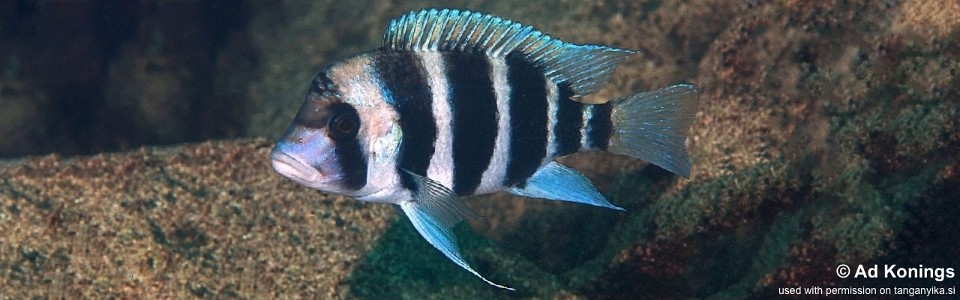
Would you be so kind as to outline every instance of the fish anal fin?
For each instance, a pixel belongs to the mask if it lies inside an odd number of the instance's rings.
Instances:
[[[515,289],[492,282],[481,275],[476,271],[463,259],[452,230],[455,225],[466,218],[472,217],[476,215],[450,190],[434,180],[413,173],[402,169],[405,176],[409,176],[416,183],[417,189],[413,194],[414,200],[404,202],[399,204],[402,210],[423,238],[430,244],[459,266],[493,286],[509,290]]]
[[[510,193],[521,196],[586,204],[618,210],[624,210],[624,209],[614,205],[605,199],[590,182],[590,180],[575,170],[561,165],[555,162],[550,162],[531,176],[523,187],[514,187],[507,190]]]

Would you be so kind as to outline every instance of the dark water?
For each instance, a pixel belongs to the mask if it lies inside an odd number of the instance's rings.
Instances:
[[[57,153],[68,155],[124,150],[146,145],[172,144],[238,136],[243,132],[241,126],[245,76],[236,72],[250,72],[257,56],[240,37],[252,14],[249,5],[241,1],[3,1],[0,14],[0,92],[3,108],[10,116],[1,123],[4,138],[0,145],[0,157]]]

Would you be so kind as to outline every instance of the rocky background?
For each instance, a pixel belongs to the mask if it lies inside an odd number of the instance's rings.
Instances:
[[[54,2],[8,1],[0,5],[0,156],[7,157],[0,165],[0,297],[177,298],[592,298],[769,297],[785,286],[955,287],[959,279],[841,279],[834,274],[838,263],[960,268],[960,205],[960,125],[960,4],[950,0],[910,1],[466,1],[451,3],[424,1],[253,1],[146,1]],[[464,255],[483,275],[518,289],[514,294],[492,288],[450,263],[421,239],[405,219],[388,206],[368,204],[302,188],[272,172],[267,157],[270,145],[293,116],[315,71],[331,61],[377,47],[387,21],[407,11],[432,6],[470,8],[517,20],[570,42],[606,44],[640,51],[621,66],[609,85],[594,97],[604,99],[687,80],[702,87],[700,109],[688,143],[694,165],[689,181],[642,162],[611,155],[579,154],[562,160],[591,177],[612,202],[628,209],[626,213],[501,195],[470,198],[468,203],[483,216],[457,228]]]

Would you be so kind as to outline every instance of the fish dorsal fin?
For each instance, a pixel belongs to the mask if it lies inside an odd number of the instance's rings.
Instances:
[[[609,80],[615,68],[634,51],[594,45],[578,45],[564,42],[543,33],[529,26],[487,14],[467,11],[444,9],[426,9],[418,12],[411,12],[397,19],[392,20],[384,35],[382,47],[396,50],[419,51],[460,51],[481,53],[493,57],[504,57],[512,53],[521,54],[523,58],[533,64],[555,83],[567,83],[577,95],[585,95],[594,93]]]

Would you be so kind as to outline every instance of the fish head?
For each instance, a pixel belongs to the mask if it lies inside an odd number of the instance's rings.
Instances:
[[[392,109],[384,104],[374,105],[369,99],[368,91],[347,78],[356,78],[349,75],[338,76],[337,68],[320,72],[315,79],[308,94],[291,124],[271,152],[271,159],[274,170],[293,181],[314,189],[354,197],[361,197],[383,190],[382,183],[376,174],[381,174],[392,165],[400,138],[395,117],[391,117]]]
[[[345,143],[356,138],[360,124],[357,112],[348,104],[333,100],[321,95],[312,94],[307,97],[293,121],[271,152],[272,167],[282,175],[308,187],[343,194],[351,189],[347,187],[350,171],[338,155],[338,148],[346,146]]]

